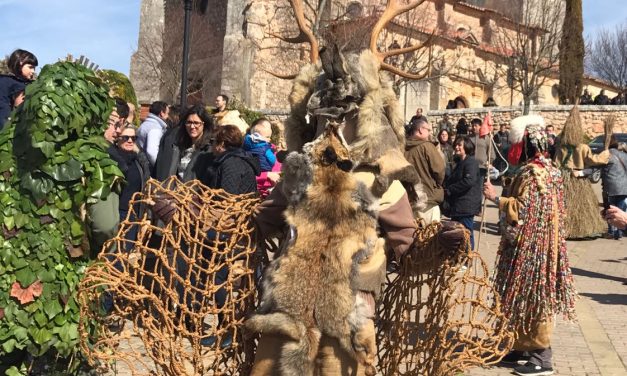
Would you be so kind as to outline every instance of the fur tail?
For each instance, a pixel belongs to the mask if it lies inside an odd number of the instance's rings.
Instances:
[[[247,329],[257,333],[276,334],[287,336],[291,341],[286,341],[280,351],[280,364],[281,374],[286,376],[297,375],[309,376],[313,375],[314,365],[314,360],[318,351],[321,334],[319,330],[315,328],[308,328],[301,322],[295,320],[287,314],[278,312],[264,315],[254,315],[246,321],[245,325]]]

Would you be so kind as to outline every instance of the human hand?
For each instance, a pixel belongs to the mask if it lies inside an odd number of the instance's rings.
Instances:
[[[268,172],[267,175],[268,179],[273,183],[274,186],[279,181],[280,177],[280,173],[274,172]]]
[[[610,204],[610,207],[604,211],[604,216],[606,220],[610,225],[620,228],[618,229],[623,229],[627,228],[627,213],[616,207]]]
[[[155,202],[152,208],[154,214],[156,218],[162,220],[166,226],[172,219],[177,210],[177,207],[171,199],[167,197],[160,197],[156,198]]]
[[[456,250],[464,239],[464,234],[467,230],[462,225],[457,222],[451,221],[442,221],[442,226],[438,235],[438,240],[444,249],[451,250]]]
[[[484,183],[483,191],[485,198],[489,200],[494,201],[496,197],[496,193],[494,187],[490,182],[489,180]]]

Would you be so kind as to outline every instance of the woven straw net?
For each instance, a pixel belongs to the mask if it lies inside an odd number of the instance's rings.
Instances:
[[[457,251],[443,250],[437,240],[437,234],[441,227],[441,223],[433,223],[417,231],[413,248],[402,261],[396,273],[389,274],[377,316],[378,370],[385,375],[451,375],[474,366],[483,366],[497,363],[513,346],[513,335],[507,326],[507,321],[501,312],[498,297],[491,285],[487,267],[479,254],[470,250],[467,231],[465,240]]]
[[[117,236],[106,244],[97,263],[88,268],[78,291],[81,310],[81,349],[90,363],[103,369],[130,375],[249,375],[255,352],[255,338],[242,334],[244,318],[254,310],[257,296],[255,278],[259,266],[268,262],[266,250],[279,248],[273,240],[257,245],[253,236],[252,214],[259,201],[253,196],[232,196],[220,190],[208,189],[196,181],[183,184],[173,178],[163,183],[150,180],[144,193],[135,195],[132,203],[149,206],[166,196],[178,209],[168,226],[157,226],[146,217],[137,218],[136,206],[131,204],[131,213],[121,225]],[[470,367],[496,363],[511,347],[513,339],[490,284],[486,265],[478,254],[469,250],[468,234],[458,250],[444,250],[437,239],[441,224],[435,223],[417,229],[413,247],[403,259],[397,271],[390,273],[377,312],[378,375],[450,375]],[[220,308],[215,298],[220,291],[226,295],[225,304]],[[202,346],[201,340],[212,336],[217,339],[213,346]],[[229,270],[228,277],[221,280],[217,278],[224,266]],[[138,234],[136,242],[127,240],[134,229]],[[226,347],[221,344],[229,335],[234,341]],[[112,308],[106,309],[106,301],[112,301]],[[258,246],[265,251],[256,253]],[[218,314],[223,318],[218,325]]]
[[[254,355],[253,342],[244,340],[241,330],[243,321],[255,303],[254,268],[256,264],[252,214],[259,201],[255,195],[238,196],[207,188],[197,181],[182,184],[175,177],[163,183],[150,180],[144,193],[136,194],[131,202],[129,216],[121,224],[117,236],[106,244],[96,263],[88,268],[79,290],[82,322],[80,326],[81,348],[90,363],[104,369],[114,369],[121,374],[144,375],[162,374],[171,375],[225,375],[246,374]],[[145,216],[139,217],[135,211],[139,206],[148,207],[165,197],[178,209],[167,226],[157,226]],[[201,345],[211,336],[216,336],[214,346]],[[216,295],[225,295],[225,304],[221,307],[216,301]],[[129,241],[131,231],[137,231],[137,241]],[[233,338],[231,345],[226,342],[229,336]]]

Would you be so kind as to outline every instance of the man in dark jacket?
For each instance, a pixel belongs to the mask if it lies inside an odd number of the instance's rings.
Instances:
[[[445,177],[445,165],[442,157],[434,145],[429,140],[432,133],[432,127],[425,119],[419,119],[408,128],[405,152],[405,157],[415,168],[419,176],[428,199],[425,208],[420,211],[414,210],[416,214],[428,224],[432,222],[440,220],[440,211],[439,204],[442,203],[444,196],[442,185]]]
[[[594,104],[597,105],[608,105],[610,104],[610,100],[608,96],[606,95],[605,94],[605,90],[602,89],[599,94],[594,99]]]
[[[474,238],[473,234],[474,220],[474,216],[480,212],[481,208],[481,197],[482,183],[479,173],[479,164],[474,157],[475,149],[474,143],[467,136],[461,136],[456,138],[454,145],[454,153],[457,164],[450,177],[446,180],[444,190],[447,209],[447,213],[451,219],[460,223],[470,231],[471,248],[474,249]]]

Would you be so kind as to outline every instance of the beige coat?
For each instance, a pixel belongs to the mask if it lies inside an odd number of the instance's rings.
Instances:
[[[556,154],[555,161],[558,167],[563,167],[575,170],[581,170],[593,166],[604,165],[608,163],[610,155],[608,149],[598,154],[593,154],[590,148],[587,144],[580,144],[575,147],[570,157],[568,157],[568,146],[564,145],[560,146]]]

